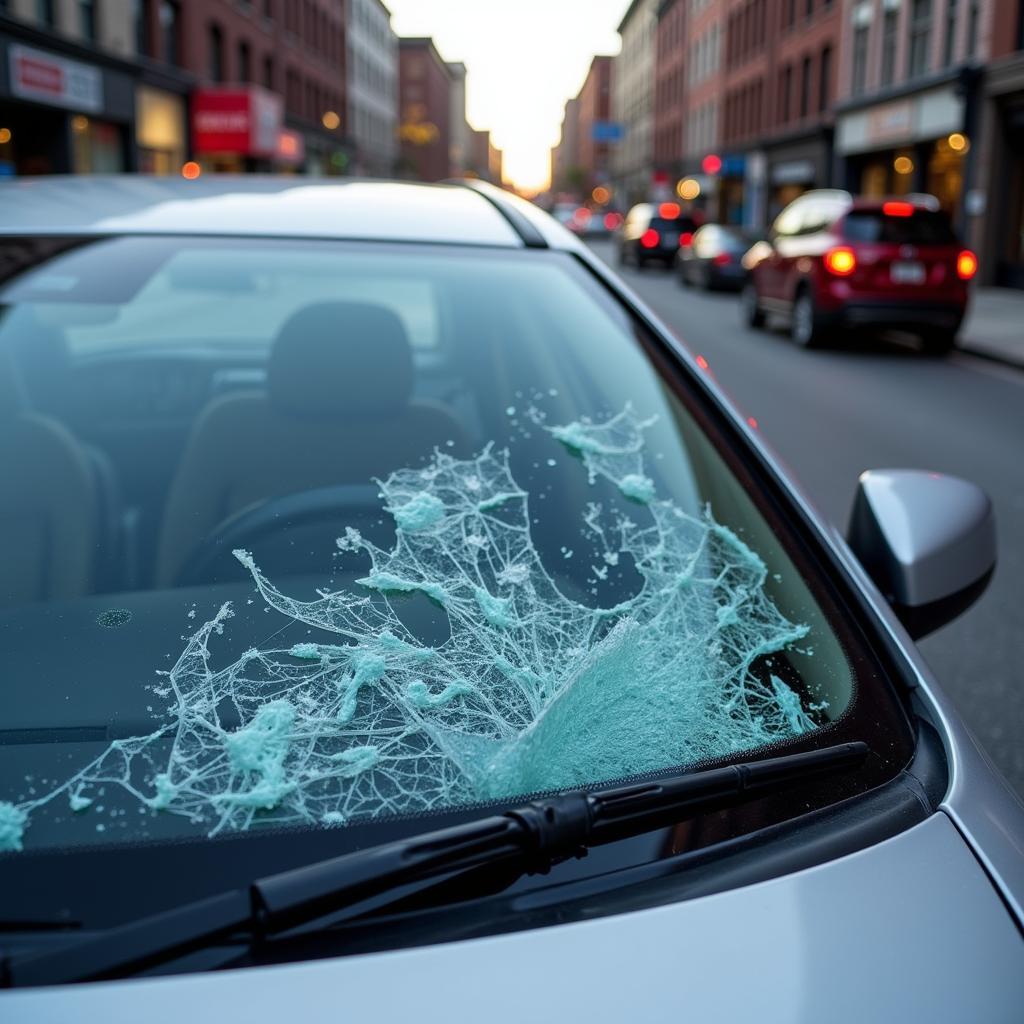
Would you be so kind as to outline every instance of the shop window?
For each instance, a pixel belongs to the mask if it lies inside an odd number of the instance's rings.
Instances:
[[[211,23],[208,30],[208,71],[210,79],[214,82],[224,82],[224,43],[222,30],[218,25]]]
[[[941,207],[950,214],[954,213],[958,205],[962,191],[964,153],[953,149],[946,138],[941,138],[935,144],[926,168],[926,191],[938,199]]]
[[[883,19],[882,40],[881,83],[882,87],[891,85],[894,80],[897,49],[897,40],[899,13],[899,8],[885,10]]]
[[[868,25],[857,25],[854,31],[853,42],[852,65],[851,91],[855,96],[865,91],[866,79],[869,27]]]
[[[165,0],[160,4],[159,17],[163,58],[166,63],[176,66],[181,66],[180,27],[181,22],[179,4],[170,0]]]
[[[932,0],[912,0],[910,20],[908,66],[908,77],[914,77],[924,74],[929,68],[929,52],[932,17]]]
[[[947,67],[953,64],[955,56],[956,29],[958,5],[957,0],[947,0],[946,13],[946,24],[945,31],[943,65]]]

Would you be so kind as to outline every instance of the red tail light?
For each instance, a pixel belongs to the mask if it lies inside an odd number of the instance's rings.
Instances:
[[[712,261],[715,266],[723,266],[727,265],[731,262],[731,258],[728,253],[722,252],[715,256]]]
[[[692,244],[693,236],[693,232],[683,232],[680,236],[679,244],[682,247],[688,246]]]
[[[848,276],[856,270],[856,257],[854,251],[847,247],[836,247],[826,251],[824,255],[824,264],[826,269],[835,276]]]
[[[974,277],[978,268],[978,263],[977,258],[974,253],[969,250],[964,250],[959,253],[956,263],[956,267],[958,276],[961,280],[967,281]]]
[[[649,228],[642,234],[640,241],[642,246],[649,249],[654,248],[659,244],[660,236],[658,232],[653,228]]]
[[[665,202],[660,204],[659,209],[659,216],[665,219],[673,220],[680,216],[680,207],[677,203],[671,202]]]
[[[604,220],[605,227],[609,230],[615,230],[621,225],[623,220],[622,215],[616,212],[610,212],[605,215]]]
[[[883,214],[887,216],[902,217],[911,217],[914,213],[915,209],[912,203],[901,201],[892,201],[883,203],[882,210]]]

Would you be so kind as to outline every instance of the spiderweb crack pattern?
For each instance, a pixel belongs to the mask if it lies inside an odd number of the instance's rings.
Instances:
[[[809,628],[786,619],[765,594],[766,564],[737,535],[706,512],[696,517],[658,496],[644,469],[644,422],[629,406],[608,421],[543,428],[581,459],[591,479],[606,478],[634,503],[630,516],[590,504],[582,520],[610,566],[631,557],[642,584],[633,596],[609,608],[590,608],[565,596],[548,573],[531,539],[528,497],[511,475],[508,453],[488,446],[473,459],[459,460],[438,451],[425,469],[399,469],[380,484],[386,507],[397,525],[395,546],[384,551],[349,527],[337,543],[340,552],[365,552],[371,564],[357,591],[324,589],[310,602],[289,597],[264,575],[249,552],[236,551],[267,605],[293,620],[332,635],[337,641],[247,652],[224,668],[211,664],[210,640],[226,628],[233,613],[227,603],[191,636],[166,681],[173,708],[154,733],[114,743],[96,760],[42,797],[19,804],[0,802],[0,848],[19,849],[32,811],[62,795],[73,810],[86,811],[98,786],[117,784],[151,809],[184,816],[212,834],[247,829],[256,822],[338,825],[360,818],[415,812],[602,781],[747,749],[815,727],[796,694],[774,675],[766,686],[750,672],[753,662],[802,640]],[[421,592],[442,608],[450,629],[447,639],[431,648],[415,637],[396,610],[400,597]],[[222,709],[230,706],[240,724],[231,729],[222,722]]]

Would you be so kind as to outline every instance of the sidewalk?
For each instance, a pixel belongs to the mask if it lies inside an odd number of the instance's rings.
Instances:
[[[972,297],[967,318],[961,330],[957,344],[958,348],[976,354],[1024,367],[1024,290],[986,287],[976,289]]]

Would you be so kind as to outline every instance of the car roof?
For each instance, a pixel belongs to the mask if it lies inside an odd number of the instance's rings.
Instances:
[[[360,179],[240,175],[207,175],[191,181],[179,177],[121,176],[56,176],[0,181],[0,235],[167,234],[326,238],[496,246],[506,248],[539,247],[572,248],[575,243],[560,236],[561,228],[534,207],[501,190],[476,182],[431,184]]]

